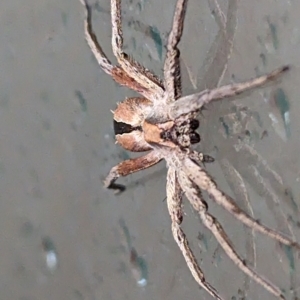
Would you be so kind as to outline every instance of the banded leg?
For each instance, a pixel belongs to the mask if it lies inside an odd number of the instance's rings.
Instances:
[[[158,163],[162,158],[160,154],[154,150],[145,155],[137,158],[126,160],[120,163],[116,166],[111,169],[108,175],[104,181],[104,186],[109,189],[114,189],[118,193],[124,191],[125,187],[122,185],[114,183],[121,176],[126,176],[133,173],[146,169]]]
[[[80,0],[80,1],[83,5],[85,8],[85,19],[84,23],[85,35],[87,42],[93,53],[98,63],[105,72],[109,75],[111,75],[113,67],[101,47],[93,30],[92,25],[92,10],[90,6],[88,4],[86,0]]]
[[[149,90],[149,94],[147,98],[153,101],[157,101],[161,100],[164,94],[164,90],[159,80],[156,76],[132,59],[122,50],[123,46],[123,36],[121,20],[121,0],[111,0],[111,11],[112,33],[112,46],[113,52],[123,70],[129,75],[137,82]]]
[[[199,93],[182,97],[175,102],[171,104],[169,110],[169,114],[170,118],[175,119],[182,115],[190,113],[201,109],[203,105],[207,104],[212,101],[216,100],[220,100],[238,95],[247,91],[261,86],[265,84],[270,81],[274,80],[280,75],[285,72],[289,70],[289,66],[285,66],[275,70],[270,73],[253,79],[242,83],[236,83],[224,86],[210,90],[205,90]]]
[[[167,49],[166,57],[164,65],[164,85],[167,95],[167,103],[173,102],[181,96],[181,82],[180,59],[180,52],[177,47],[179,43],[182,36],[187,5],[188,0],[178,0],[176,5],[172,28],[168,38]]]
[[[149,91],[142,85],[136,81],[123,70],[117,66],[113,66],[107,57],[97,39],[96,35],[93,30],[92,23],[92,9],[88,4],[86,0],[80,0],[83,5],[85,9],[85,22],[84,20],[85,37],[90,48],[94,56],[98,63],[105,73],[109,75],[118,83],[131,89],[132,89],[147,98]]]
[[[183,231],[180,226],[182,219],[183,215],[182,208],[182,192],[180,187],[177,182],[176,171],[171,165],[168,170],[167,177],[167,200],[168,210],[171,218],[172,224],[172,232],[175,240],[182,253],[187,264],[194,278],[199,285],[211,295],[216,299],[221,300],[223,299],[218,293],[210,284],[206,282],[204,275],[202,271],[199,267],[195,257],[192,251],[189,246],[188,241]]]
[[[225,252],[232,261],[246,274],[267,290],[273,294],[281,299],[285,299],[281,292],[279,288],[265,279],[252,269],[253,268],[248,267],[246,263],[239,255],[235,250],[229,238],[220,223],[211,215],[207,211],[207,204],[201,197],[201,193],[198,187],[186,176],[184,172],[179,172],[178,178],[180,185],[183,189],[186,196],[193,207],[198,213],[203,223],[213,234]]]
[[[216,184],[213,180],[207,173],[207,172],[198,165],[188,158],[184,158],[183,163],[183,170],[187,175],[201,190],[205,190],[214,199],[216,203],[220,205],[229,212],[236,218],[246,225],[250,228],[262,233],[278,241],[279,242],[288,246],[294,247],[298,250],[300,250],[300,244],[286,236],[261,224],[256,220],[251,217],[237,206],[233,199],[232,199],[227,195],[219,190]]]

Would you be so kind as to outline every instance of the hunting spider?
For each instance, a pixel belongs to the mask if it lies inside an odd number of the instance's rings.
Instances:
[[[143,97],[128,98],[118,105],[113,113],[115,134],[117,142],[124,148],[130,151],[136,152],[151,151],[146,154],[137,158],[126,160],[112,168],[104,183],[105,187],[119,191],[123,191],[124,187],[115,183],[118,177],[127,175],[150,167],[165,159],[168,167],[166,191],[167,191],[167,205],[171,219],[173,235],[194,278],[200,286],[216,299],[223,299],[214,287],[207,282],[188,243],[185,235],[180,226],[183,218],[182,203],[182,196],[185,195],[195,210],[199,215],[203,223],[213,234],[225,252],[236,265],[244,272],[267,290],[279,298],[285,299],[280,289],[253,270],[235,250],[229,238],[218,220],[208,212],[208,206],[201,195],[201,191],[207,192],[210,198],[220,205],[242,223],[274,239],[283,244],[294,247],[300,250],[300,244],[278,232],[268,228],[242,211],[230,197],[219,190],[216,184],[203,167],[203,163],[214,161],[211,157],[192,150],[191,145],[200,142],[200,137],[196,131],[199,126],[199,122],[196,118],[203,106],[214,100],[219,100],[237,95],[276,79],[279,75],[288,70],[288,65],[280,68],[266,75],[241,83],[232,84],[186,96],[182,96],[181,87],[180,65],[179,61],[180,53],[177,47],[183,32],[184,19],[188,0],[178,0],[176,5],[172,28],[168,38],[167,47],[167,52],[163,70],[164,80],[160,81],[157,77],[123,52],[123,42],[121,22],[121,0],[111,0],[112,44],[113,52],[117,59],[119,66],[113,66],[104,53],[93,31],[91,21],[91,8],[85,0],[81,0],[86,10],[85,29],[86,39],[94,55],[102,69],[118,83],[139,93]]]

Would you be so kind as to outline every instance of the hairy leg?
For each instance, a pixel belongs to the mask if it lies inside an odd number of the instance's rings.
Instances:
[[[100,45],[94,32],[92,26],[92,9],[88,4],[86,0],[80,0],[84,7],[86,15],[84,23],[85,37],[90,48],[92,52],[98,63],[105,73],[111,76],[115,81],[121,85],[125,86],[139,93],[147,98],[149,95],[149,90],[126,73],[123,69],[118,66],[113,66],[107,57],[102,49],[101,45]]]
[[[188,0],[178,0],[176,6],[174,15],[172,28],[168,38],[167,49],[166,57],[164,65],[164,85],[167,95],[167,103],[173,102],[181,96],[181,83],[180,60],[180,52],[177,47],[183,33],[184,21],[187,5]]]
[[[150,92],[147,98],[153,101],[160,101],[164,94],[164,90],[159,80],[156,76],[132,59],[125,53],[123,51],[123,36],[121,20],[121,0],[111,0],[111,11],[112,33],[112,46],[113,52],[123,70],[138,83],[146,88]]]
[[[249,90],[259,87],[265,84],[270,81],[277,79],[278,76],[285,72],[289,70],[289,66],[285,66],[275,70],[270,73],[253,79],[242,83],[236,83],[224,86],[210,90],[205,90],[199,93],[198,93],[180,98],[169,106],[169,115],[171,119],[175,119],[182,115],[187,114],[191,112],[198,111],[205,105],[212,101],[216,100],[220,100],[238,95]]]
[[[187,175],[201,190],[205,190],[216,202],[229,212],[236,218],[249,227],[266,235],[274,239],[283,244],[294,247],[300,251],[300,244],[296,242],[282,234],[263,225],[258,221],[254,219],[247,214],[237,206],[233,199],[218,189],[217,185],[205,170],[195,163],[188,157],[183,157],[182,164],[183,170]]]
[[[187,239],[183,231],[180,226],[182,219],[183,215],[182,208],[182,192],[177,180],[175,167],[174,169],[171,165],[168,170],[167,177],[167,200],[168,210],[171,218],[172,224],[172,232],[175,240],[180,249],[189,268],[194,278],[199,285],[211,295],[216,299],[222,300],[221,296],[217,292],[210,284],[206,282],[204,275],[202,271],[199,267],[195,257],[192,251],[189,246]]]
[[[234,263],[246,274],[270,292],[279,298],[284,299],[284,297],[281,293],[280,289],[261,276],[252,269],[248,267],[246,263],[239,255],[235,250],[229,238],[220,223],[211,215],[207,211],[208,206],[206,202],[201,198],[201,193],[198,187],[187,177],[185,173],[181,171],[178,176],[179,182],[186,196],[195,210],[198,212],[203,223],[213,234],[225,252]]]
[[[158,163],[162,158],[160,154],[154,150],[145,155],[137,158],[126,160],[120,163],[116,166],[111,169],[108,175],[104,181],[104,186],[109,189],[113,189],[116,190],[116,193],[124,191],[125,187],[122,185],[114,183],[121,176],[126,176],[133,173],[146,169]]]
[[[85,7],[85,11],[86,15],[84,23],[85,35],[87,42],[91,49],[97,61],[101,67],[108,75],[112,75],[112,69],[115,67],[111,65],[111,63],[106,56],[100,45],[94,32],[93,31],[91,20],[92,16],[92,10],[90,6],[88,4],[86,0],[80,0],[80,1],[83,5]]]

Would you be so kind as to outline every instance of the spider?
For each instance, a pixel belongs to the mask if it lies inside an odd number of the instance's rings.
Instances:
[[[286,65],[267,74],[242,83],[236,83],[182,97],[180,66],[180,53],[178,47],[183,31],[185,17],[188,0],[177,0],[172,26],[166,46],[167,51],[163,69],[163,81],[130,57],[122,50],[123,46],[121,19],[121,0],[111,0],[112,44],[113,53],[117,59],[119,65],[113,66],[102,49],[92,28],[91,19],[92,10],[86,0],[81,0],[86,12],[85,23],[85,37],[100,67],[118,83],[139,93],[143,97],[128,98],[119,104],[113,114],[116,141],[125,149],[134,152],[150,152],[137,158],[126,160],[113,167],[104,181],[105,187],[120,192],[126,188],[115,181],[119,178],[150,167],[165,159],[168,168],[166,189],[168,210],[171,218],[172,234],[183,255],[189,269],[197,283],[205,290],[216,299],[224,299],[214,287],[206,281],[204,274],[200,268],[181,227],[183,216],[182,203],[184,194],[198,214],[203,223],[212,233],[231,260],[247,275],[271,293],[281,299],[285,299],[280,289],[275,285],[252,269],[236,251],[225,231],[217,219],[208,212],[208,205],[201,195],[201,191],[205,191],[213,201],[220,205],[245,225],[266,235],[285,245],[294,247],[300,250],[300,244],[278,232],[267,227],[251,217],[237,206],[233,199],[220,190],[212,178],[204,168],[204,163],[213,161],[213,157],[194,151],[191,146],[200,142],[200,136],[196,131],[199,126],[199,122],[196,118],[203,106],[213,101],[235,96],[274,80],[283,73],[290,69]]]

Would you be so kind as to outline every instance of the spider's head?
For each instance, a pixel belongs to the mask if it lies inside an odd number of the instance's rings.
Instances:
[[[129,98],[118,104],[118,105],[115,111],[113,111],[114,119],[114,127],[115,135],[117,143],[121,145],[125,149],[130,151],[137,152],[147,151],[152,149],[149,144],[145,141],[142,126],[146,116],[150,111],[152,107],[152,102],[145,98]]]

